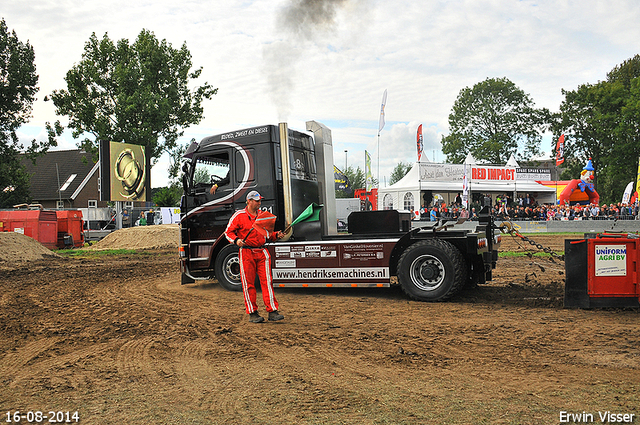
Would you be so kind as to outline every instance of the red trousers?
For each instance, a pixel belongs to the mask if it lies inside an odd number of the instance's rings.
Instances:
[[[267,248],[241,248],[239,256],[241,268],[241,278],[245,305],[247,314],[257,311],[255,280],[258,275],[262,292],[263,300],[267,312],[278,311],[278,303],[273,292],[272,277],[270,266],[270,257]]]

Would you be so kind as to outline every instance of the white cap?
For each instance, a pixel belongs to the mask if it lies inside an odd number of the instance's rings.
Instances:
[[[257,201],[262,200],[263,198],[256,190],[249,192],[246,198],[246,200],[252,200],[250,199]]]

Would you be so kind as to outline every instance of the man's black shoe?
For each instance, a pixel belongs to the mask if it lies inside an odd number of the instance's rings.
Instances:
[[[264,318],[260,316],[258,312],[257,311],[249,314],[249,321],[253,323],[259,323],[264,322]]]
[[[271,321],[278,321],[284,319],[284,316],[281,314],[276,310],[275,311],[269,312],[268,320]]]

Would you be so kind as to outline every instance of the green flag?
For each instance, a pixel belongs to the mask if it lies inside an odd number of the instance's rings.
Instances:
[[[320,211],[323,207],[323,205],[319,205],[315,203],[312,203],[292,222],[290,226],[303,222],[318,221],[319,219],[319,215]]]

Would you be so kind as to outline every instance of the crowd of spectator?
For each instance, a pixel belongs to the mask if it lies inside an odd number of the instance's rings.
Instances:
[[[471,220],[476,220],[478,211],[484,206],[490,206],[492,215],[498,220],[525,220],[538,221],[561,220],[638,220],[639,204],[614,203],[608,204],[566,205],[538,204],[532,196],[526,195],[513,200],[508,195],[496,196],[495,202],[491,202],[491,198],[485,194],[478,203],[472,204],[472,208],[468,210],[462,206],[461,202],[455,202],[449,205],[443,203],[427,208],[420,209],[420,219],[434,221],[441,219],[450,219],[467,218]]]
[[[530,220],[538,221],[559,220],[635,220],[638,216],[638,206],[620,203],[616,203],[607,204],[605,203],[601,205],[596,204],[580,205],[538,205],[523,207],[494,206],[492,213],[497,219]]]

